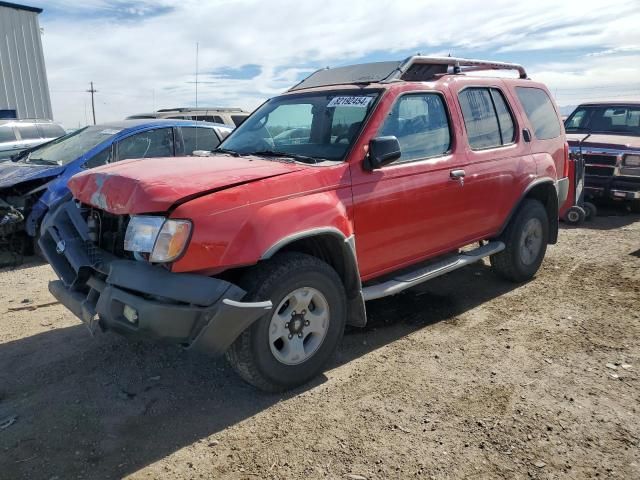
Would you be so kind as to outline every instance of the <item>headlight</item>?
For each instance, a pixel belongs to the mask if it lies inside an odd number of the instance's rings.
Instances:
[[[125,236],[124,249],[128,251],[149,254],[149,261],[155,263],[164,263],[173,261],[181,255],[188,242],[192,226],[191,221],[167,219],[163,217],[145,216],[133,216],[129,222]]]
[[[625,166],[632,167],[640,167],[640,155],[625,155],[624,158],[623,163]]]

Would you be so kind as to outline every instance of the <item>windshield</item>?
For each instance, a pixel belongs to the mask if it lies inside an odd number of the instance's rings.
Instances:
[[[239,126],[221,145],[221,150],[231,151],[241,154],[251,154],[269,156],[287,156],[300,161],[344,160],[348,151],[357,138],[365,119],[372,109],[379,92],[375,91],[339,92],[326,92],[277,97],[268,101]]]
[[[640,105],[634,106],[612,106],[604,105],[602,106],[592,106],[578,107],[565,122],[565,130],[568,132],[586,132],[607,133],[627,135],[640,135]]]
[[[91,126],[76,131],[72,133],[31,151],[22,161],[28,163],[40,163],[64,165],[80,157],[94,147],[119,133],[121,129],[108,128],[103,126]]]

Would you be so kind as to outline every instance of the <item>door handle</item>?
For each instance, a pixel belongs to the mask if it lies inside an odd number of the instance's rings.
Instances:
[[[465,170],[459,169],[458,170],[454,170],[450,171],[450,179],[453,180],[458,180],[462,186],[464,184]]]

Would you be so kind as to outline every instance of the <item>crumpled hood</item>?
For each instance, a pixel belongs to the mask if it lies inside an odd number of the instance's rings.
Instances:
[[[181,201],[246,183],[297,171],[306,168],[302,165],[263,160],[257,157],[233,157],[226,154],[208,157],[161,158],[130,160],[101,167],[76,175],[69,181],[68,185],[76,199],[114,214],[132,214],[162,212]]]
[[[63,172],[65,167],[57,165],[42,165],[19,163],[15,163],[10,161],[0,163],[0,188],[6,188],[14,186],[20,183],[32,180],[54,177]]]
[[[627,135],[599,134],[593,133],[582,144],[583,147],[620,149],[625,150],[631,149],[634,150],[640,150],[640,137]],[[567,135],[567,140],[570,145],[577,146],[581,139],[587,138],[587,134],[583,133],[576,134],[572,133]]]

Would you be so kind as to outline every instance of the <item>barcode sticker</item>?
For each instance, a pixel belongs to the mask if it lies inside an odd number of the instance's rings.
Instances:
[[[366,108],[373,98],[369,96],[339,96],[332,99],[327,106],[327,108],[337,107],[339,106],[343,107],[347,107]]]

